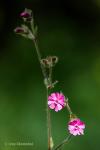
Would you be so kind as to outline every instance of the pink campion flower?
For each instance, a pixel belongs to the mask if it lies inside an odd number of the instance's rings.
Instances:
[[[50,109],[53,109],[57,112],[63,108],[64,108],[65,104],[65,96],[61,93],[55,92],[57,93],[52,93],[48,98],[48,105]]]
[[[79,135],[83,135],[84,133],[85,125],[86,124],[79,119],[80,118],[74,118],[76,119],[72,119],[68,124],[68,129],[71,135],[72,133],[74,136]]]

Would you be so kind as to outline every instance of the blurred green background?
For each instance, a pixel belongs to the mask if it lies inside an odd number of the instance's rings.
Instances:
[[[61,91],[68,97],[72,109],[86,124],[85,136],[81,136],[73,137],[69,144],[64,146],[63,150],[85,150],[97,150],[100,145],[99,136],[100,138],[100,0],[80,0],[63,1],[29,0],[1,0],[0,3],[0,74],[0,150],[47,150],[47,140],[46,117],[46,94],[41,71],[38,62],[34,46],[32,42],[21,37],[17,36],[13,33],[13,29],[21,24],[21,19],[19,15],[24,9],[26,7],[32,9],[34,13],[35,22],[38,24],[39,32],[39,46],[44,57],[48,55],[57,55],[59,58],[59,62],[55,67],[53,79],[59,81],[59,82],[53,91]],[[67,123],[69,119],[68,113],[64,110],[57,113],[51,110],[52,127],[54,142],[56,145],[68,135],[67,128]],[[12,146],[8,144],[12,142],[28,142],[33,143],[33,146]]]

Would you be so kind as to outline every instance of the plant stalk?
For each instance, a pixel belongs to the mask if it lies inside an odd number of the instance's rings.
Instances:
[[[55,150],[58,150],[64,146],[64,144],[67,144],[70,140],[72,136],[71,133],[67,138],[63,140],[60,144],[56,146],[57,147],[53,149]]]
[[[52,137],[51,132],[51,122],[50,111],[48,107],[48,98],[49,92],[47,88],[47,105],[46,103],[47,107],[47,125],[48,139],[48,150],[51,150],[52,149],[51,140]]]
[[[39,49],[38,44],[36,39],[33,39],[33,40],[35,47],[38,58],[41,68],[43,76],[44,76],[44,80],[45,78],[46,80],[47,76],[46,70],[41,62],[41,54]]]
[[[47,100],[46,104],[47,118],[47,127],[48,141],[48,150],[51,150],[52,149],[51,142],[51,137],[52,139],[51,132],[51,122],[50,115],[50,111],[48,107],[48,98],[49,92],[47,87],[46,86],[47,92]],[[44,77],[44,79],[47,79],[48,81],[48,77],[46,71],[46,70],[41,62],[41,55],[38,45],[37,40],[34,40],[33,38],[33,40],[37,54],[39,62],[41,67],[42,73]],[[50,76],[51,76],[51,75],[50,74]]]

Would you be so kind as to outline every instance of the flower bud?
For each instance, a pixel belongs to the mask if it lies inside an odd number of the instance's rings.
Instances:
[[[32,19],[32,11],[29,9],[25,8],[25,9],[20,15],[24,20],[25,21],[31,21]]]
[[[29,28],[25,25],[21,25],[21,27],[18,27],[14,29],[14,32],[18,34],[28,34],[29,32]]]
[[[14,30],[15,33],[20,35],[28,39],[32,39],[31,40],[35,39],[35,37],[30,30],[26,25],[22,25],[21,27],[18,27],[15,29]]]
[[[22,27],[18,27],[14,29],[14,32],[18,34],[24,34],[25,32],[25,31]]]

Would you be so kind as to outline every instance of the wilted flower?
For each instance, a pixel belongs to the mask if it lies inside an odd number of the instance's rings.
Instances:
[[[56,66],[55,65],[58,61],[58,57],[56,56],[49,56],[43,59],[41,59],[41,63],[45,66],[44,67],[48,68]]]
[[[57,112],[63,108],[64,108],[65,104],[65,96],[61,93],[55,92],[57,93],[52,93],[48,98],[48,106],[52,109],[53,109]]]
[[[83,135],[84,133],[85,125],[86,124],[79,119],[80,118],[74,118],[76,119],[72,119],[68,124],[68,129],[70,133],[71,134],[75,136],[78,135]]]

